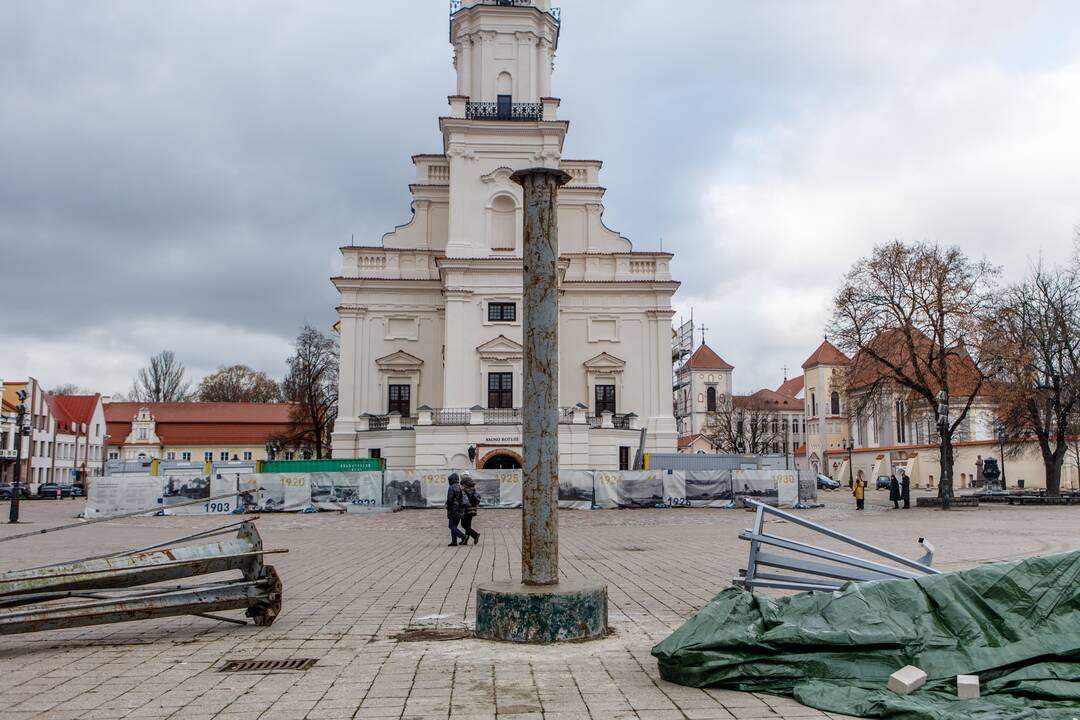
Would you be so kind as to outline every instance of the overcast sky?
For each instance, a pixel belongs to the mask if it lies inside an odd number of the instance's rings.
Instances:
[[[409,218],[410,154],[442,151],[436,120],[454,89],[445,1],[301,2],[7,1],[0,8],[0,378],[34,375],[47,386],[70,382],[104,392],[126,391],[136,370],[161,348],[173,349],[196,379],[221,364],[244,363],[280,376],[298,328],[306,322],[329,329],[337,295],[327,278],[338,271],[342,244],[377,244],[382,234]],[[674,251],[678,311],[708,326],[708,343],[734,366],[738,391],[778,386],[785,365],[796,369],[820,341],[834,290],[850,262],[892,237],[955,244],[1004,266],[1014,278],[1041,252],[1050,261],[1067,257],[1080,216],[1080,3],[1063,2],[774,2],[562,0],[563,25],[552,86],[571,125],[564,156],[604,159],[605,223],[632,239],[637,249]]]

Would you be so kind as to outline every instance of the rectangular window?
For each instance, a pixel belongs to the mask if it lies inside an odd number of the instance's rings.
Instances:
[[[142,440],[146,440],[147,438],[147,432],[146,428],[140,428],[139,431],[139,439]]]
[[[285,455],[285,460],[294,460],[295,456],[295,452],[293,451],[286,451],[284,455]]]
[[[488,374],[488,408],[513,408],[513,374],[509,372],[494,372]]]
[[[211,462],[213,457],[212,452],[208,451],[204,452],[204,461],[207,462]]]
[[[190,461],[191,459],[191,453],[189,452],[183,452],[181,455],[181,459],[184,461]]]
[[[176,456],[175,452],[169,451],[171,452],[167,452],[166,459],[169,460],[175,460]]]
[[[615,385],[595,385],[595,414],[598,416],[606,411],[614,414],[616,412],[615,389]]]
[[[619,470],[630,470],[630,447],[626,446],[619,446]]]
[[[244,461],[248,461],[252,460],[252,451],[244,451],[243,456]]]
[[[381,459],[381,448],[373,448],[369,450],[369,458],[374,459]]]
[[[110,451],[109,454],[109,458],[110,460],[114,460],[118,459],[118,452],[114,451]],[[189,458],[184,458],[187,459]]]
[[[403,417],[410,417],[410,393],[411,389],[410,385],[404,384],[398,384],[396,385],[389,385],[389,393],[388,412],[397,412]]]
[[[229,459],[229,454],[227,451],[224,451],[220,452],[219,457],[221,461],[228,461]]]
[[[516,303],[508,302],[493,302],[488,304],[488,322],[516,322]]]

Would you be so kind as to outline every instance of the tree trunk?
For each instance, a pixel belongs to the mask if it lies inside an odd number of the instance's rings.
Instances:
[[[953,495],[953,470],[954,458],[951,431],[947,429],[941,433],[940,463],[941,473],[938,496],[941,500],[943,509],[950,509]]]
[[[1056,497],[1060,496],[1062,471],[1067,448],[1063,442],[1059,441],[1056,445],[1054,452],[1050,454],[1044,453],[1045,478],[1046,488],[1046,494],[1052,497]]]

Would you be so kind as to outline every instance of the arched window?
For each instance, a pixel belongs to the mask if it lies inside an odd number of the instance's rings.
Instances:
[[[840,395],[836,390],[831,393],[830,405],[831,405],[830,411],[832,415],[840,415]]]
[[[508,195],[502,194],[494,198],[491,204],[490,213],[491,249],[496,250],[514,250],[516,246],[516,207],[514,199]]]
[[[717,401],[716,403],[717,396],[715,387],[707,387],[707,411],[714,412],[717,410]]]

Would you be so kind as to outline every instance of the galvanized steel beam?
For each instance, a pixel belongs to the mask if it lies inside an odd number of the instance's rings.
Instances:
[[[288,552],[284,550],[265,550],[255,525],[249,521],[240,524],[236,538],[208,544],[170,547],[70,562],[0,574],[0,607],[34,605],[29,609],[0,613],[0,635],[187,614],[232,622],[242,622],[229,618],[217,618],[207,614],[220,610],[243,609],[260,625],[269,625],[280,612],[282,584],[274,568],[263,564],[264,554]],[[174,586],[125,590],[151,584],[228,571],[240,571],[242,578],[186,587]],[[55,602],[73,598],[93,600],[89,602],[59,604]],[[223,527],[194,534],[199,537],[220,533]]]

